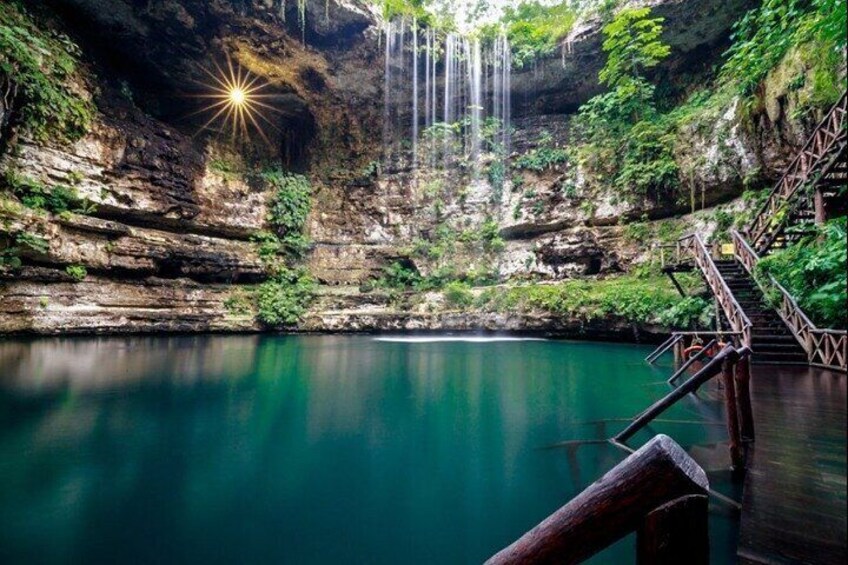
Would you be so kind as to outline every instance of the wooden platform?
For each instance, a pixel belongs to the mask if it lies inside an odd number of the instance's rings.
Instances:
[[[846,564],[846,558],[846,428],[846,375],[823,370],[799,367],[755,366],[752,380],[752,396],[757,439],[750,453],[749,470],[745,480],[738,555],[741,563],[795,563]]]

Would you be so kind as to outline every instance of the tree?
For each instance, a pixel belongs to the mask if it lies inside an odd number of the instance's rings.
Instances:
[[[661,41],[663,18],[650,18],[650,7],[625,9],[618,13],[612,21],[602,29],[605,37],[603,49],[607,54],[607,61],[599,76],[600,82],[614,89],[636,81],[643,80],[645,71],[656,66],[670,54],[670,47]]]

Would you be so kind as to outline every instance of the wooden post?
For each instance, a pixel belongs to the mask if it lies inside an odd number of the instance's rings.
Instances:
[[[827,219],[827,211],[826,209],[823,191],[821,187],[817,187],[814,192],[815,225],[819,226],[824,225]]]
[[[683,338],[675,344],[673,352],[674,354],[674,361],[673,363],[674,367],[679,367],[683,360],[683,355],[684,347]]]
[[[741,440],[747,443],[755,441],[755,429],[753,413],[750,392],[750,358],[743,358],[737,362],[735,376],[740,426]]]
[[[682,563],[689,565],[709,565],[709,556],[708,497],[704,495],[688,495],[668,503],[650,513],[643,522],[637,533],[637,564],[642,565],[676,565]]]
[[[736,392],[733,371],[735,360],[729,359],[725,359],[722,364],[722,380],[724,387],[724,393],[726,413],[727,427],[729,439],[729,447],[733,472],[740,473],[744,468],[744,463],[740,443],[739,421],[737,403]]]
[[[648,514],[667,503],[692,494],[705,496],[710,488],[706,474],[690,456],[668,436],[658,435],[569,502],[512,544],[489,559],[487,565],[548,564],[577,563],[585,560],[640,527]]]

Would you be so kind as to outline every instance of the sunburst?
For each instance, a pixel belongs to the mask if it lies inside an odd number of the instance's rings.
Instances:
[[[269,141],[260,122],[263,122],[274,129],[279,129],[262,113],[267,112],[280,112],[277,108],[263,101],[275,96],[261,92],[269,86],[266,82],[237,66],[236,67],[228,57],[227,68],[223,69],[215,62],[215,73],[205,68],[204,71],[211,79],[213,83],[202,85],[207,92],[195,96],[210,103],[193,114],[212,113],[211,117],[201,126],[201,131],[209,129],[218,124],[221,131],[229,131],[233,138],[241,136],[247,137],[253,129],[267,142]]]

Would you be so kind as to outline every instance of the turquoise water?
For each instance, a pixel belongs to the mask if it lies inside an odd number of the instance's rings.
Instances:
[[[437,342],[381,341],[369,336],[215,336],[58,339],[0,342],[0,559],[3,563],[118,562],[155,563],[478,563],[515,539],[623,459],[623,453],[604,443],[549,448],[563,441],[605,439],[626,425],[613,419],[631,417],[668,391],[669,366],[651,367],[642,362],[651,347],[553,341]],[[725,439],[720,404],[707,397],[690,397],[662,418],[705,423],[661,423],[630,441],[636,447],[659,431],[704,457],[714,488],[730,493],[724,448],[710,448]],[[733,562],[735,519],[718,505],[711,515],[712,562]],[[631,563],[634,557],[632,536],[593,559],[597,563]],[[717,465],[707,455],[720,452]]]

